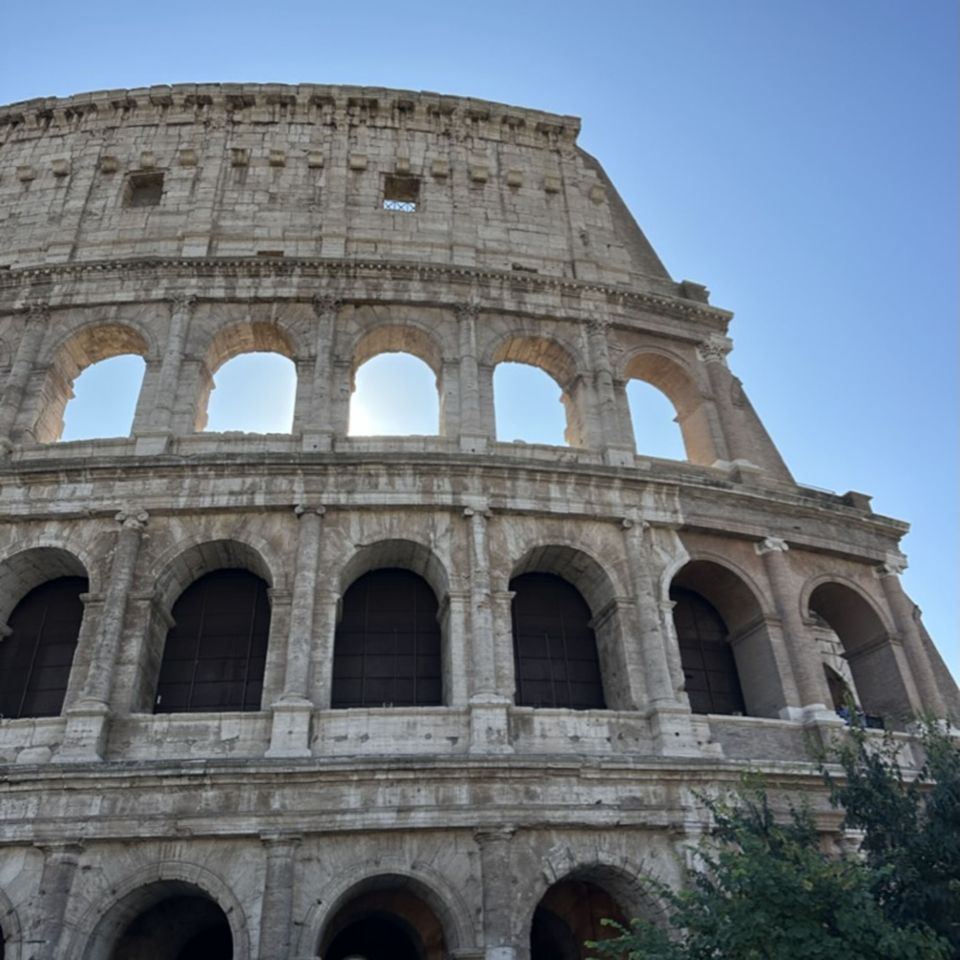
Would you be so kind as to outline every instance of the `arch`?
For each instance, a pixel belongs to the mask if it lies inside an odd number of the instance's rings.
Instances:
[[[621,859],[598,852],[594,859],[573,865],[567,865],[565,870],[558,872],[549,865],[537,875],[537,882],[524,886],[518,905],[518,914],[521,918],[520,943],[533,945],[532,940],[537,928],[538,912],[544,905],[549,909],[551,905],[559,907],[559,911],[550,910],[562,920],[568,919],[563,914],[577,909],[576,890],[588,885],[602,892],[607,900],[617,908],[619,916],[613,918],[623,922],[635,917],[642,917],[653,922],[661,922],[661,911],[659,905],[642,876]],[[568,928],[566,940],[569,949],[571,939],[581,950],[578,954],[557,954],[557,960],[581,960],[588,956],[580,939]],[[602,928],[598,926],[589,939],[603,939]],[[538,954],[531,952],[531,960],[547,960],[550,954]],[[582,928],[583,916],[575,919],[576,927]],[[552,903],[551,891],[558,895],[559,903]],[[594,915],[588,919],[599,921],[601,917]]]
[[[710,465],[719,459],[709,420],[704,411],[704,397],[687,365],[677,356],[669,352],[646,347],[634,352],[627,357],[623,370],[623,380],[638,379],[650,384],[666,396],[675,409],[687,457],[690,462],[703,465]]]
[[[217,371],[227,363],[243,354],[259,353],[276,354],[295,362],[299,351],[293,335],[283,326],[275,322],[245,320],[227,325],[218,329],[206,347],[204,354],[204,365],[196,400],[194,429],[199,432],[205,429],[208,421],[208,410],[211,392],[215,387],[214,379]]]
[[[728,561],[716,558],[706,559],[702,554],[689,560],[673,575],[669,597],[675,602],[673,624],[689,699],[695,712],[746,713],[750,715],[776,717],[787,704],[786,683],[776,651],[774,638],[758,591],[745,574]],[[738,709],[736,686],[740,688],[744,710]],[[721,696],[712,699],[708,694],[714,687]],[[690,601],[691,595],[701,602]]]
[[[33,436],[39,443],[52,443],[59,439],[63,432],[65,408],[73,395],[72,384],[81,372],[97,362],[122,355],[131,354],[147,359],[151,354],[150,344],[145,334],[133,326],[123,323],[93,323],[75,330],[55,348],[42,386],[38,412],[32,427]]]
[[[340,575],[340,592],[343,596],[352,583],[368,572],[381,568],[399,568],[420,575],[430,586],[441,604],[449,591],[449,574],[444,564],[432,549],[416,541],[404,539],[383,539],[359,546],[343,566]]]
[[[388,353],[407,353],[423,361],[433,372],[439,380],[442,376],[443,352],[441,344],[428,329],[414,322],[407,321],[403,323],[379,322],[358,334],[350,347],[351,367],[351,377],[355,376],[358,369],[366,362],[381,354]]]
[[[22,940],[22,929],[17,911],[12,902],[2,889],[0,891],[0,960],[19,960]]]
[[[259,710],[261,701],[270,625],[270,613],[266,581],[243,569],[228,568],[210,572],[198,578],[179,596],[172,609],[172,623],[165,638],[154,700],[154,713]]]
[[[508,577],[511,581],[522,574],[534,572],[553,574],[574,586],[583,597],[594,616],[598,616],[615,601],[616,597],[624,593],[607,569],[592,555],[583,548],[569,544],[556,542],[530,546],[514,564]]]
[[[675,407],[667,396],[658,388],[641,379],[635,378],[627,382],[625,388],[636,452],[642,456],[683,461],[687,459],[686,450]]]
[[[77,554],[60,545],[38,545],[18,549],[0,562],[0,624],[6,624],[13,609],[30,591],[44,583],[58,578],[71,577],[89,579],[87,567]]]
[[[216,905],[227,920],[233,945],[232,960],[251,960],[250,942],[246,916],[242,905],[226,882],[208,868],[180,860],[166,860],[144,866],[111,886],[106,893],[91,904],[76,924],[66,926],[67,942],[64,947],[64,956],[75,956],[87,960],[113,960],[113,949],[131,921],[169,896],[186,894],[208,899]]]
[[[410,353],[380,353],[357,369],[352,380],[348,422],[348,436],[435,436],[445,434],[444,397],[439,383],[428,364]]]
[[[588,398],[583,389],[583,380],[580,375],[582,367],[577,360],[578,354],[574,349],[557,338],[536,333],[517,332],[502,338],[493,346],[486,359],[487,365],[492,368],[503,362],[525,364],[543,371],[556,382],[561,392],[561,399],[566,415],[565,442],[571,446],[580,447],[588,446],[587,413]]]
[[[410,865],[389,862],[389,858],[381,858],[374,862],[364,863],[349,871],[338,872],[338,876],[317,892],[316,903],[303,924],[297,955],[321,955],[321,949],[335,928],[338,914],[354,900],[369,893],[394,890],[405,891],[422,901],[435,916],[441,928],[447,957],[475,944],[475,932],[470,925],[471,910],[455,886],[451,884],[435,869],[425,864],[417,863]]]
[[[907,677],[907,670],[890,630],[874,604],[857,586],[839,579],[821,577],[811,583],[803,592],[809,615],[824,621],[839,640],[843,650],[842,657],[849,665],[856,698],[869,718],[877,718],[876,725],[883,722],[882,718],[905,719],[914,713],[915,707]]]

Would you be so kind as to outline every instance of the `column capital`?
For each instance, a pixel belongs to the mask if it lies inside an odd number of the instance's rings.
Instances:
[[[481,305],[479,301],[475,299],[461,302],[454,305],[453,310],[458,320],[463,321],[469,320],[474,321],[478,319],[481,309]]]
[[[478,845],[483,846],[488,844],[509,842],[514,837],[517,827],[511,823],[496,827],[480,827],[474,831],[474,838]]]
[[[788,551],[789,547],[786,541],[780,538],[772,537],[768,537],[763,540],[754,544],[754,548],[757,554],[761,556],[774,553],[784,553]]]
[[[464,518],[469,519],[476,517],[480,520],[490,520],[493,516],[493,511],[487,506],[481,506],[468,506],[464,507],[462,514]]]
[[[30,303],[24,307],[23,312],[28,319],[47,319],[50,311],[50,306],[48,302],[44,300],[38,300]]]
[[[697,344],[697,355],[702,362],[726,365],[726,356],[732,349],[732,340],[728,337],[715,333]]]
[[[294,832],[286,832],[282,830],[260,833],[259,838],[263,845],[271,849],[275,848],[296,847],[302,842],[303,838],[302,834]]]
[[[149,519],[149,513],[145,510],[136,510],[132,508],[124,507],[116,514],[114,519],[121,524],[122,528],[139,531],[145,527]]]
[[[170,298],[171,311],[176,312],[181,312],[190,310],[198,302],[198,297],[194,294],[179,293]]]
[[[325,516],[326,508],[323,504],[313,507],[303,503],[298,503],[293,507],[293,511],[298,518],[315,515],[321,517]]]
[[[874,568],[875,576],[879,578],[890,577],[896,577],[902,574],[908,567],[907,557],[902,554],[898,555],[889,555],[885,561]]]
[[[620,520],[620,525],[623,530],[628,530],[635,529],[641,533],[649,529],[651,524],[642,518],[626,516]]]
[[[313,297],[311,303],[313,309],[317,317],[335,316],[339,309],[343,303],[343,299],[337,295],[332,293],[323,293]]]

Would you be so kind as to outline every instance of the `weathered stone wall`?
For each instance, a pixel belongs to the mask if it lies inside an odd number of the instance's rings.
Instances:
[[[808,740],[837,732],[822,663],[850,662],[848,679],[892,714],[957,711],[956,694],[899,585],[901,523],[873,514],[863,494],[840,497],[796,486],[726,362],[728,313],[708,305],[703,287],[670,281],[596,163],[578,150],[576,120],[437,95],[318,87],[182,87],[105,93],[0,108],[0,625],[33,587],[63,575],[90,580],[62,715],[0,720],[0,922],[6,959],[106,960],[127,923],[162,897],[192,891],[217,903],[228,919],[236,959],[286,960],[317,955],[337,913],[359,895],[411,897],[433,918],[448,956],[511,960],[529,955],[531,916],[550,885],[569,877],[601,886],[627,914],[644,913],[643,875],[677,880],[676,852],[704,827],[696,790],[736,782],[744,766],[765,770],[776,790],[808,791],[825,832],[838,829],[807,756]],[[249,569],[269,585],[271,619],[261,709],[249,712],[154,714],[157,678],[173,603],[199,575],[225,567]],[[443,693],[441,706],[331,710],[332,653],[341,597],[359,576],[381,567],[404,567],[423,576],[439,600]],[[554,573],[575,586],[591,609],[608,709],[579,711],[515,706],[510,580],[526,572]],[[442,413],[436,437],[348,437],[352,377],[364,361],[390,350],[416,354],[436,373]],[[299,379],[291,434],[202,433],[213,376],[233,355],[270,349],[293,359]],[[749,717],[691,713],[673,618],[672,585],[700,592],[727,624]],[[142,355],[147,365],[130,437],[57,442],[75,377],[90,364],[124,352]],[[538,365],[560,384],[568,417],[568,447],[504,443],[494,433],[492,371],[505,360]],[[625,388],[634,377],[655,385],[676,407],[688,460],[656,460],[635,451]],[[380,209],[386,173],[419,175],[422,204],[414,214]],[[125,206],[131,174],[164,174],[157,206]]]

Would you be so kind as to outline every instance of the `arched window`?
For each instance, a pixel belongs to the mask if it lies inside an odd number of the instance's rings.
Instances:
[[[440,411],[437,378],[433,371],[424,361],[404,351],[378,354],[364,363],[356,370],[354,391],[351,397],[348,434],[355,436],[437,435],[439,431]]]
[[[214,374],[213,389],[207,408],[206,432],[241,431],[256,433],[291,433],[297,382],[295,365],[290,359],[276,352],[249,352],[236,356],[222,365]]]
[[[63,441],[109,437],[124,437],[130,434],[146,364],[140,355],[123,354],[92,364],[82,371],[73,383],[73,397],[68,401],[64,412],[63,431],[59,439]]]
[[[686,460],[686,455],[682,434],[676,420],[676,411],[667,396],[654,386],[641,380],[632,379],[626,387],[637,452],[642,455],[677,460]]]
[[[613,931],[602,922],[605,918],[625,925],[627,921],[620,906],[608,892],[594,883],[579,879],[565,879],[551,886],[538,904],[532,920],[530,940],[530,960],[582,960],[590,955],[586,947],[586,941],[602,940],[613,935]]]
[[[500,362],[494,370],[494,397],[497,439],[508,442],[518,440],[525,442],[558,445],[566,445],[567,417],[561,388],[553,378],[543,370],[523,362]]]
[[[545,573],[525,573],[513,579],[509,589],[515,593],[512,605],[516,698],[517,705],[579,709],[598,709],[606,707],[596,641],[591,625],[592,613],[578,590],[560,577]]]
[[[436,596],[423,578],[409,570],[389,568],[369,572],[354,582],[343,596],[341,619],[336,631],[333,668],[332,703],[333,708],[400,706],[429,706],[442,704],[441,659],[441,637]]]
[[[155,699],[155,712],[243,711],[259,710],[270,623],[270,612],[266,582],[246,570],[226,569],[206,574],[184,590],[172,609],[174,624],[167,633]]]
[[[697,593],[679,588],[672,588],[669,596],[675,605],[673,612],[686,688],[692,711],[703,714],[744,714],[746,710],[734,656],[728,640],[728,631],[724,622],[713,606]]]
[[[83,613],[80,595],[88,590],[88,581],[81,577],[62,577],[47,582],[33,589],[18,603],[7,623],[11,632],[0,644],[0,718],[57,716],[61,713]]]

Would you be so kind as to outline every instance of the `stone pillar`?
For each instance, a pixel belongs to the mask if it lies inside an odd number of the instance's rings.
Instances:
[[[111,704],[114,677],[126,610],[144,529],[148,519],[147,512],[120,511],[115,518],[121,525],[113,553],[99,627],[79,701],[68,713],[64,741],[59,754],[59,760],[101,760],[106,737],[106,726]]]
[[[65,843],[39,844],[44,854],[44,859],[39,888],[31,912],[33,916],[24,937],[25,952],[24,957],[30,960],[54,960],[59,956],[57,948],[63,930],[66,911],[80,855],[84,852],[81,843]]]
[[[460,449],[469,452],[483,452],[493,439],[482,412],[480,373],[477,355],[476,325],[480,309],[476,303],[464,303],[455,307],[459,323],[460,373]]]
[[[717,459],[730,461],[741,458],[737,439],[739,430],[733,419],[726,396],[729,392],[730,384],[730,376],[725,357],[733,346],[727,337],[716,337],[699,344],[697,348],[698,357],[705,365],[712,396],[712,411],[715,415],[709,419],[714,423],[716,434],[713,438]]]
[[[830,697],[815,641],[805,626],[799,608],[797,594],[786,555],[789,548],[785,540],[769,537],[754,546],[756,551],[762,558],[784,634],[783,642],[777,643],[771,631],[774,656],[781,672],[783,690],[786,701],[781,711],[782,716],[792,719],[830,713],[827,707]],[[787,649],[785,658],[778,649],[784,641]],[[803,708],[800,713],[795,712],[797,707]]]
[[[511,827],[479,829],[475,834],[475,839],[480,849],[482,877],[483,924],[484,960],[515,960],[519,954],[513,924],[517,894],[511,856],[511,843],[515,830]]]
[[[0,455],[6,455],[10,450],[24,395],[35,365],[47,326],[49,317],[48,306],[44,303],[37,303],[27,310],[13,362],[0,399]]]
[[[602,442],[605,462],[616,465],[627,465],[634,461],[634,449],[632,439],[622,431],[622,424],[609,352],[608,338],[609,320],[599,316],[592,316],[588,322],[588,341],[594,377],[595,408],[598,422],[599,437]]]
[[[296,851],[301,841],[301,836],[288,834],[269,834],[261,836],[266,858],[266,872],[262,902],[258,959],[263,960],[288,960],[291,943],[291,935]]]
[[[905,650],[910,671],[924,712],[933,714],[938,718],[945,718],[949,712],[940,690],[920,633],[914,618],[914,606],[903,590],[900,575],[906,567],[905,559],[891,560],[877,568],[876,572]]]
[[[470,548],[470,660],[472,671],[472,681],[470,693],[471,739],[471,752],[511,752],[508,725],[508,711],[511,701],[498,690],[496,671],[497,653],[494,634],[487,529],[487,523],[490,513],[485,504],[464,509],[469,526]]]
[[[290,620],[287,640],[283,695],[273,706],[273,722],[270,745],[266,756],[310,756],[309,741],[310,719],[314,704],[309,700],[311,659],[315,606],[315,591],[321,535],[321,519],[325,511],[323,507],[310,509],[299,504],[294,510],[299,519],[296,565],[291,599]]]
[[[331,362],[331,373],[329,422],[333,442],[348,435],[349,425],[350,403],[354,387],[354,375],[352,360],[334,356]]]
[[[309,407],[300,424],[304,450],[327,451],[331,449],[334,433],[346,434],[346,421],[338,431],[337,420],[339,409],[337,404],[339,380],[333,377],[333,348],[337,317],[342,301],[331,293],[314,297],[313,308],[316,319],[315,332],[315,359],[313,368]]]
[[[340,594],[336,590],[322,589],[315,591],[314,600],[315,605],[314,630],[311,659],[313,666],[312,693],[311,699],[317,710],[330,710],[332,699],[332,670],[336,627],[338,622]]]
[[[167,435],[172,431],[181,369],[189,327],[196,298],[189,296],[181,296],[171,302],[168,332],[164,348],[157,385],[153,414],[150,426],[152,431]]]

